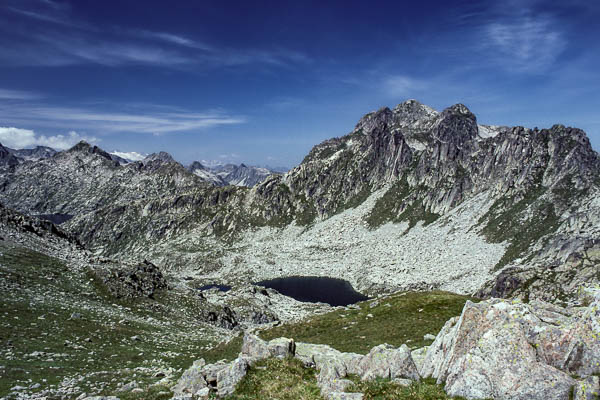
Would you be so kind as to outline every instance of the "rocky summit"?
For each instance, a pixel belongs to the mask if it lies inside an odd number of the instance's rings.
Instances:
[[[244,164],[209,168],[197,161],[185,167],[163,151],[130,163],[84,141],[60,153],[46,148],[18,151],[0,147],[0,283],[6,294],[0,315],[0,376],[11,376],[9,384],[0,379],[0,395],[10,398],[80,398],[115,395],[125,398],[232,398],[271,389],[261,398],[271,398],[279,379],[306,399],[414,398],[419,393],[434,393],[424,398],[511,399],[594,399],[599,395],[600,332],[598,286],[600,282],[600,159],[583,131],[557,124],[547,129],[482,125],[466,106],[458,103],[439,112],[412,99],[398,105],[365,114],[349,134],[317,144],[296,167],[282,174]],[[370,299],[359,304],[335,307],[327,304],[302,302],[255,283],[266,280],[301,276],[342,278]],[[40,362],[56,373],[51,379],[33,372]],[[284,332],[289,338],[274,338],[272,332]]]

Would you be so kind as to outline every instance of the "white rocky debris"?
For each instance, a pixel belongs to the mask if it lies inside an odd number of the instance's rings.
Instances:
[[[437,288],[458,293],[473,293],[494,275],[491,270],[504,253],[506,244],[490,244],[476,232],[479,218],[486,212],[489,202],[485,193],[465,202],[434,223],[426,226],[419,223],[408,231],[408,223],[396,224],[388,223],[375,230],[370,230],[363,220],[388,188],[384,188],[372,195],[359,206],[318,222],[308,228],[291,225],[283,229],[263,228],[246,232],[238,243],[231,247],[222,259],[225,267],[206,276],[207,279],[221,279],[257,281],[293,275],[343,277],[358,290],[367,290],[381,287],[391,291],[402,289],[424,289]]]

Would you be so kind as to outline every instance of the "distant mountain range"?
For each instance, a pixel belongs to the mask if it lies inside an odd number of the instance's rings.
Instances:
[[[288,170],[282,167],[270,169],[264,167],[248,166],[243,163],[239,165],[231,164],[213,164],[213,167],[207,167],[197,161],[195,161],[187,167],[188,170],[202,179],[215,185],[222,186],[230,185],[251,187],[263,181],[265,178],[274,173],[286,172]],[[30,149],[11,149],[0,144],[0,167],[6,167],[15,166],[26,161],[37,161],[52,157],[59,152],[47,146],[40,146]],[[154,160],[159,160],[163,162],[176,162],[170,154],[163,152],[149,155],[142,159],[138,153],[131,153],[113,152],[111,153],[106,153],[110,159],[121,165],[125,165],[136,162],[146,162]],[[135,159],[123,157],[129,154],[133,154]]]

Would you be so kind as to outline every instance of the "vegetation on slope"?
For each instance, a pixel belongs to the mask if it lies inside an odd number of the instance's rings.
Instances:
[[[466,301],[477,299],[441,291],[431,292],[407,292],[393,295],[377,301],[372,300],[359,303],[357,309],[342,309],[316,316],[309,320],[296,323],[286,324],[261,332],[261,337],[265,339],[280,337],[294,338],[298,342],[326,344],[340,351],[366,354],[373,347],[384,342],[398,347],[404,343],[413,349],[432,343],[423,339],[424,334],[437,334],[449,318],[459,315]]]
[[[198,306],[193,300],[179,295],[174,291],[165,292],[155,300],[122,300],[109,297],[84,270],[74,271],[59,260],[5,241],[0,241],[0,308],[0,397],[6,396],[14,386],[28,387],[40,383],[39,390],[58,387],[65,380],[86,378],[72,384],[83,392],[113,394],[119,384],[136,380],[142,388],[161,379],[153,376],[158,370],[186,368],[215,342],[212,332],[195,320]],[[153,387],[144,392],[147,399],[158,387]]]
[[[419,221],[423,221],[424,225],[432,223],[438,219],[440,215],[427,210],[420,199],[415,199],[409,202],[410,197],[420,189],[416,188],[410,188],[405,176],[403,178],[395,182],[389,190],[378,200],[366,219],[367,224],[371,229],[375,229],[388,222],[400,223],[401,222],[408,222],[410,229],[416,225]],[[401,213],[402,205],[404,208]]]
[[[272,358],[260,362],[253,366],[237,387],[234,395],[229,396],[227,400],[266,400],[270,399],[287,400],[322,400],[316,378],[316,371],[311,368],[306,368],[299,360],[291,358],[283,359],[276,359]],[[442,400],[451,399],[445,393],[442,385],[437,385],[433,379],[425,379],[407,386],[401,386],[387,379],[378,379],[374,381],[362,382],[357,376],[349,376],[356,383],[347,389],[348,392],[362,392],[365,400]],[[452,398],[457,400],[463,398]]]

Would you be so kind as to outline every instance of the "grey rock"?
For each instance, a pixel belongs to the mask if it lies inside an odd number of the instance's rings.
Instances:
[[[403,345],[399,348],[395,348],[391,345],[383,344],[373,348],[359,363],[359,367],[361,379],[366,380],[373,380],[378,377],[392,379],[399,378],[419,380],[420,378],[417,368],[412,359],[410,350],[407,345]]]
[[[429,340],[435,340],[436,336],[431,334],[425,334],[424,336],[424,340],[428,341]]]
[[[202,359],[195,361],[193,365],[183,373],[181,377],[171,389],[171,390],[176,396],[189,395],[194,394],[208,386],[206,379],[206,372],[202,370],[205,365],[205,361]],[[215,380],[216,382],[216,375]]]
[[[245,333],[241,353],[243,355],[251,358],[262,359],[270,357],[279,357],[277,358],[293,357],[296,350],[296,345],[293,339],[281,338],[274,339],[268,342],[265,341],[250,333]]]
[[[108,268],[98,268],[94,269],[94,273],[98,276],[111,295],[117,298],[129,298],[144,297],[153,298],[156,293],[160,291],[168,288],[167,282],[159,268],[155,265],[145,260],[137,265],[129,267],[128,266]]]
[[[226,396],[233,393],[237,384],[243,379],[249,369],[250,363],[248,359],[243,357],[238,357],[229,365],[218,372],[217,377],[217,391],[220,396]]]
[[[439,383],[445,383],[445,389],[449,395],[469,398],[520,399],[565,399],[576,382],[569,374],[573,373],[584,376],[597,373],[600,363],[599,342],[593,338],[600,332],[597,318],[598,300],[583,309],[566,309],[539,301],[528,304],[493,299],[476,304],[467,302],[460,317],[449,320],[428,350],[421,371],[421,375],[436,377]]]
[[[83,399],[84,400],[119,400],[119,397],[113,396],[91,396]]]
[[[134,389],[139,387],[138,383],[136,381],[132,381],[120,387],[119,391],[126,392],[132,391]]]
[[[408,386],[412,385],[415,381],[410,379],[399,378],[395,378],[391,380],[393,381],[392,382],[400,386]]]
[[[424,346],[426,347],[419,348],[411,351],[411,356],[416,367],[417,367],[417,371],[421,372],[425,357],[429,346]]]
[[[575,387],[574,400],[598,400],[600,397],[600,378],[597,376],[591,376],[583,380],[578,381]]]
[[[357,393],[335,392],[331,392],[329,396],[329,400],[362,400],[364,396],[362,393]]]

